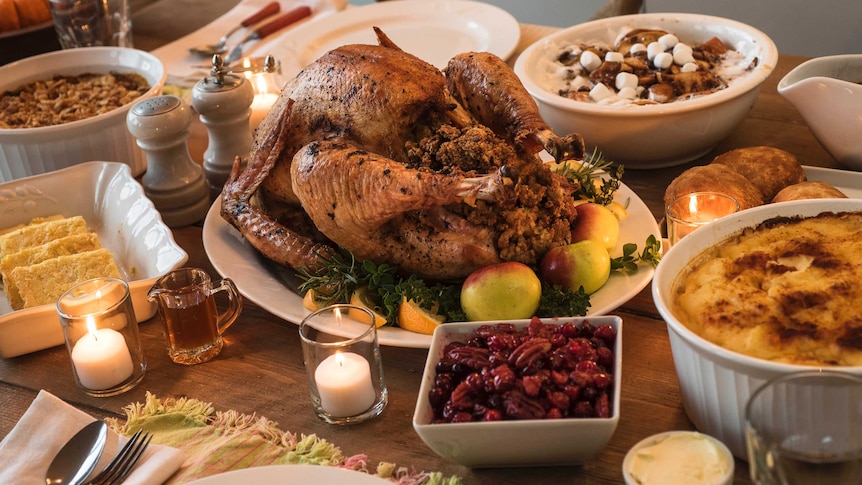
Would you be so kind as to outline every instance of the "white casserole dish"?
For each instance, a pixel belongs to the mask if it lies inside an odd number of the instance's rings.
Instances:
[[[160,60],[147,52],[129,48],[111,47],[90,47],[56,51],[27,58],[0,67],[0,93],[17,89],[31,82],[48,79],[58,74],[73,75],[85,73],[134,72],[146,78],[151,88],[140,97],[116,109],[90,118],[59,125],[30,128],[0,129],[0,183],[56,170],[87,161],[98,160],[121,162],[130,166],[133,176],[140,176],[146,169],[146,158],[126,127],[126,115],[135,101],[160,94],[166,78],[166,72]]]
[[[787,364],[750,357],[721,347],[706,340],[688,329],[673,313],[673,286],[679,274],[697,257],[710,247],[745,228],[753,227],[770,218],[782,216],[812,216],[825,212],[862,211],[862,199],[818,199],[787,202],[756,207],[727,216],[688,235],[666,253],[657,268],[652,284],[653,299],[659,312],[666,322],[675,366],[679,381],[683,407],[697,429],[722,441],[738,459],[747,460],[744,432],[744,409],[750,395],[768,380],[779,375],[805,370],[812,370],[811,366]],[[842,371],[862,375],[862,367],[835,367]]]

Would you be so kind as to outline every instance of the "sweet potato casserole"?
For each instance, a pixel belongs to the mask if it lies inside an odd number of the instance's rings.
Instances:
[[[806,365],[862,366],[862,317],[858,311],[862,302],[862,212],[824,213],[810,218],[778,218],[766,221],[718,244],[696,259],[675,283],[675,313],[683,324],[702,337],[735,352],[772,361]]]

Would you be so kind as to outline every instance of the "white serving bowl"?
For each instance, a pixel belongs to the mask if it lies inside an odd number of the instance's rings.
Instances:
[[[622,468],[625,485],[640,485],[644,484],[633,472],[637,457],[644,449],[664,442],[669,439],[677,440],[680,448],[684,447],[695,440],[704,440],[712,446],[714,453],[709,453],[705,456],[693,453],[691,448],[684,450],[680,449],[678,454],[667,453],[662,457],[655,459],[652,464],[655,468],[667,466],[678,474],[676,478],[682,478],[682,481],[673,481],[673,483],[684,483],[686,479],[691,480],[689,473],[695,473],[699,475],[706,468],[714,466],[716,461],[725,467],[725,472],[708,485],[732,485],[734,477],[735,462],[729,449],[722,443],[713,437],[694,431],[669,431],[647,437],[636,444],[625,455]],[[660,476],[653,476],[653,480],[649,480],[648,483],[662,483],[656,479]],[[682,466],[681,461],[689,458],[693,461]],[[699,460],[704,467],[700,469],[696,466],[695,460]],[[669,473],[661,477],[666,477],[672,475]],[[698,447],[694,451],[701,451]]]
[[[692,261],[709,248],[746,228],[754,227],[764,221],[775,217],[812,216],[825,212],[862,211],[862,199],[820,199],[787,202],[756,207],[727,216],[688,235],[666,253],[657,268],[652,284],[653,299],[667,326],[675,366],[679,381],[683,407],[697,429],[718,439],[727,445],[737,458],[747,460],[744,432],[744,409],[750,395],[768,380],[776,376],[803,370],[812,370],[811,366],[787,364],[747,356],[724,348],[708,341],[688,329],[673,313],[673,287],[678,276]],[[861,367],[841,367],[842,371],[862,375]]]
[[[127,165],[114,162],[88,162],[52,172],[0,184],[0,228],[6,228],[27,222],[34,218],[58,214],[65,216],[82,216],[91,230],[96,232],[102,246],[111,251],[124,279],[128,281],[136,317],[139,322],[153,317],[157,306],[147,300],[147,292],[157,279],[169,271],[182,266],[188,259],[187,253],[177,245],[170,230],[164,223],[151,201],[145,196],[142,186],[133,178]],[[9,358],[63,344],[64,337],[55,305],[46,305],[13,311],[4,293],[0,292],[0,358]]]
[[[805,120],[815,136],[823,146],[843,167],[853,170],[862,171],[862,125],[862,54],[819,57],[808,60],[799,65],[784,76],[778,84],[777,89],[780,95],[792,103]]]
[[[113,47],[90,47],[56,51],[20,60],[0,67],[0,93],[16,89],[33,81],[49,79],[55,75],[75,75],[84,73],[135,72],[146,78],[151,88],[139,98],[119,108],[90,118],[59,125],[32,128],[0,129],[0,183],[59,169],[83,162],[97,160],[120,162],[129,165],[133,176],[140,176],[146,170],[146,158],[126,127],[126,115],[134,102],[160,93],[166,78],[166,71],[160,60],[147,52],[129,48]]]
[[[440,326],[434,332],[425,367],[413,419],[413,427],[426,445],[443,458],[463,466],[479,468],[484,467],[534,466],[555,465],[581,465],[601,451],[612,437],[620,418],[620,404],[622,348],[622,320],[618,316],[583,317],[542,319],[543,323],[558,324],[569,322],[579,325],[586,321],[595,326],[610,325],[616,329],[617,335],[614,350],[614,377],[610,418],[575,418],[453,423],[432,424],[434,413],[428,397],[436,376],[436,364],[443,355],[445,346],[451,342],[463,342],[470,338],[480,326],[499,322],[448,323]],[[519,328],[529,325],[530,320],[505,321]]]
[[[527,47],[516,61],[514,70],[537,103],[542,117],[557,134],[580,133],[589,147],[596,148],[609,160],[623,164],[628,168],[653,168],[677,165],[694,159],[705,154],[734,130],[747,115],[757,96],[762,83],[774,69],[778,60],[778,51],[773,41],[764,33],[750,26],[730,19],[696,14],[668,13],[617,16],[579,24],[552,34]],[[551,64],[546,60],[556,58],[560,48],[572,44],[601,42],[612,46],[617,37],[635,28],[659,28],[674,34],[682,41],[692,45],[717,37],[747,58],[757,60],[757,66],[748,74],[733,81],[727,89],[694,99],[654,105],[607,106],[565,98],[543,87],[541,79],[550,74]]]

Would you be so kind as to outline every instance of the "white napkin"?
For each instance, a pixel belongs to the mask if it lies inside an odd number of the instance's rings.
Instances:
[[[46,391],[42,390],[9,434],[0,443],[0,484],[31,485],[44,484],[46,470],[56,454],[74,434],[95,419]],[[150,444],[124,485],[156,485],[164,483],[182,464],[185,458],[183,452],[172,447]],[[109,430],[105,449],[95,470],[101,470],[115,455],[127,438]]]
[[[164,64],[169,77],[168,83],[186,84],[186,78],[199,79],[209,74],[208,66],[212,60],[190,53],[189,48],[200,45],[215,43],[219,38],[244,19],[252,15],[271,0],[242,0],[233,9],[204,27],[177,40],[152,51]],[[280,13],[266,19],[260,25],[273,20],[278,16],[302,5],[308,5],[312,11],[312,16],[290,25],[258,42],[258,44],[275,39],[301,24],[318,20],[319,18],[343,9],[347,6],[347,0],[278,0],[281,5]],[[258,45],[249,43],[245,55],[266,56],[265,52],[258,52]],[[235,35],[229,40],[228,47],[231,47],[245,35],[244,31]]]

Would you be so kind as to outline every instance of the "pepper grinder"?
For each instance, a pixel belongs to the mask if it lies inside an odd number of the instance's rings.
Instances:
[[[142,178],[143,189],[169,227],[178,227],[192,224],[204,218],[210,205],[209,191],[201,167],[192,160],[188,148],[187,141],[192,115],[189,106],[176,96],[164,95],[142,100],[133,106],[127,116],[127,127],[145,154],[147,161],[147,169]]]
[[[203,168],[211,195],[214,199],[221,192],[237,156],[245,159],[252,145],[252,137],[249,129],[250,107],[254,98],[254,89],[244,77],[233,74],[224,66],[221,56],[213,55],[211,74],[197,82],[192,91],[192,105],[200,115],[200,120],[207,128],[209,142],[203,156]]]

